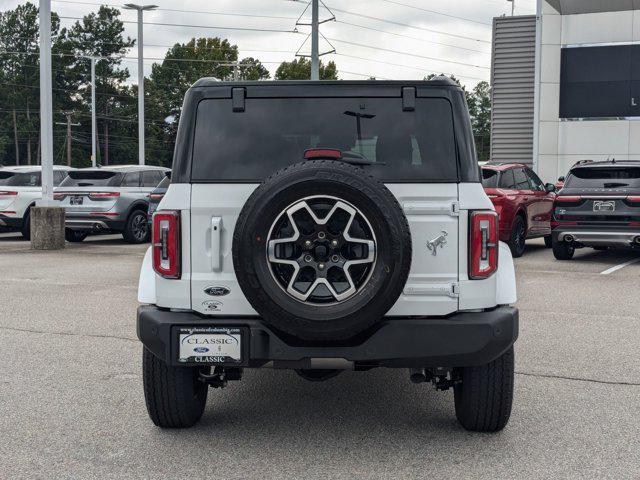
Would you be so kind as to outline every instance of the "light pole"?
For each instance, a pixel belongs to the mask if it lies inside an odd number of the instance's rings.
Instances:
[[[515,10],[515,0],[506,0],[511,3],[511,16],[514,16]]]
[[[91,67],[91,102],[92,110],[91,117],[92,121],[91,150],[91,158],[92,166],[94,169],[97,165],[96,152],[96,135],[97,131],[96,118],[96,94],[95,89],[96,85],[95,74],[95,69],[96,57],[90,57]]]
[[[318,0],[312,0],[312,22],[311,45],[311,80],[319,80],[319,9]]]
[[[53,140],[52,85],[51,42],[51,0],[40,0],[39,5],[40,18],[39,25],[40,47],[40,93],[41,135],[42,199],[39,203],[43,206],[53,205]]]
[[[139,127],[139,165],[145,165],[145,141],[144,118],[144,66],[143,62],[144,58],[143,47],[143,12],[159,8],[155,5],[139,5],[130,3],[124,5],[124,9],[137,10],[138,26],[138,105]]]

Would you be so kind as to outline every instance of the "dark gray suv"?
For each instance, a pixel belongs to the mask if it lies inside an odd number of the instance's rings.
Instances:
[[[91,169],[82,169],[73,172],[73,176],[68,176],[55,191],[54,197],[66,211],[66,239],[72,242],[82,242],[89,233],[113,232],[121,232],[124,240],[130,243],[143,243],[149,240],[149,231],[147,217],[149,195],[165,176],[166,168],[154,166],[139,166],[114,166]]]

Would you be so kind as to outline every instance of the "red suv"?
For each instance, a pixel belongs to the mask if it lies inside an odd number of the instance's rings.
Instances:
[[[552,184],[544,184],[533,170],[522,164],[510,163],[506,164],[488,164],[482,167],[483,177],[483,185],[486,192],[492,201],[499,216],[500,226],[500,240],[508,244],[514,257],[521,257],[524,252],[526,239],[544,237],[546,246],[551,248],[551,221],[556,187]]]

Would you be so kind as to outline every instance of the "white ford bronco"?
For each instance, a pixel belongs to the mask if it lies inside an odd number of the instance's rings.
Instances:
[[[507,424],[511,412],[514,374],[514,343],[518,334],[514,266],[508,247],[498,241],[498,219],[481,183],[467,107],[462,90],[447,78],[423,82],[267,82],[225,83],[210,79],[199,80],[185,95],[175,149],[171,184],[153,217],[152,244],[144,260],[140,276],[137,333],[143,345],[143,378],[147,409],[153,422],[160,427],[192,427],[203,414],[209,387],[224,387],[230,381],[240,380],[244,368],[292,369],[306,379],[321,382],[345,370],[365,371],[376,367],[405,368],[414,383],[430,382],[439,390],[454,389],[456,417],[464,428],[477,431],[499,431]]]

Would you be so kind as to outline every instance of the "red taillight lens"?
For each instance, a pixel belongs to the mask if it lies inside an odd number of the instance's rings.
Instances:
[[[161,201],[165,194],[153,194],[153,193],[149,195],[149,198],[152,200]]]
[[[498,265],[498,253],[499,249],[498,228],[498,216],[495,212],[487,211],[477,211],[471,213],[470,217],[469,260],[469,277],[474,280],[479,279],[486,279],[496,272]]]
[[[177,211],[158,211],[153,216],[152,240],[153,256],[153,266],[155,271],[164,278],[177,279],[181,278],[181,269],[180,258],[181,254],[180,241],[180,213]]]
[[[59,193],[54,193],[54,197],[53,195],[54,200],[63,200],[66,196],[65,194]]]
[[[16,191],[0,191],[0,197],[7,196],[14,196],[18,195],[18,192]]]
[[[304,152],[304,159],[319,159],[323,158],[338,159],[342,158],[342,152],[337,149],[309,149]]]
[[[580,196],[557,196],[555,200],[556,203],[577,203],[582,201],[582,197]]]
[[[89,198],[92,200],[110,200],[114,198],[115,197],[119,197],[121,193],[117,192],[91,192],[93,193],[89,193]]]
[[[626,199],[628,202],[633,203],[640,203],[640,196],[628,196]]]

